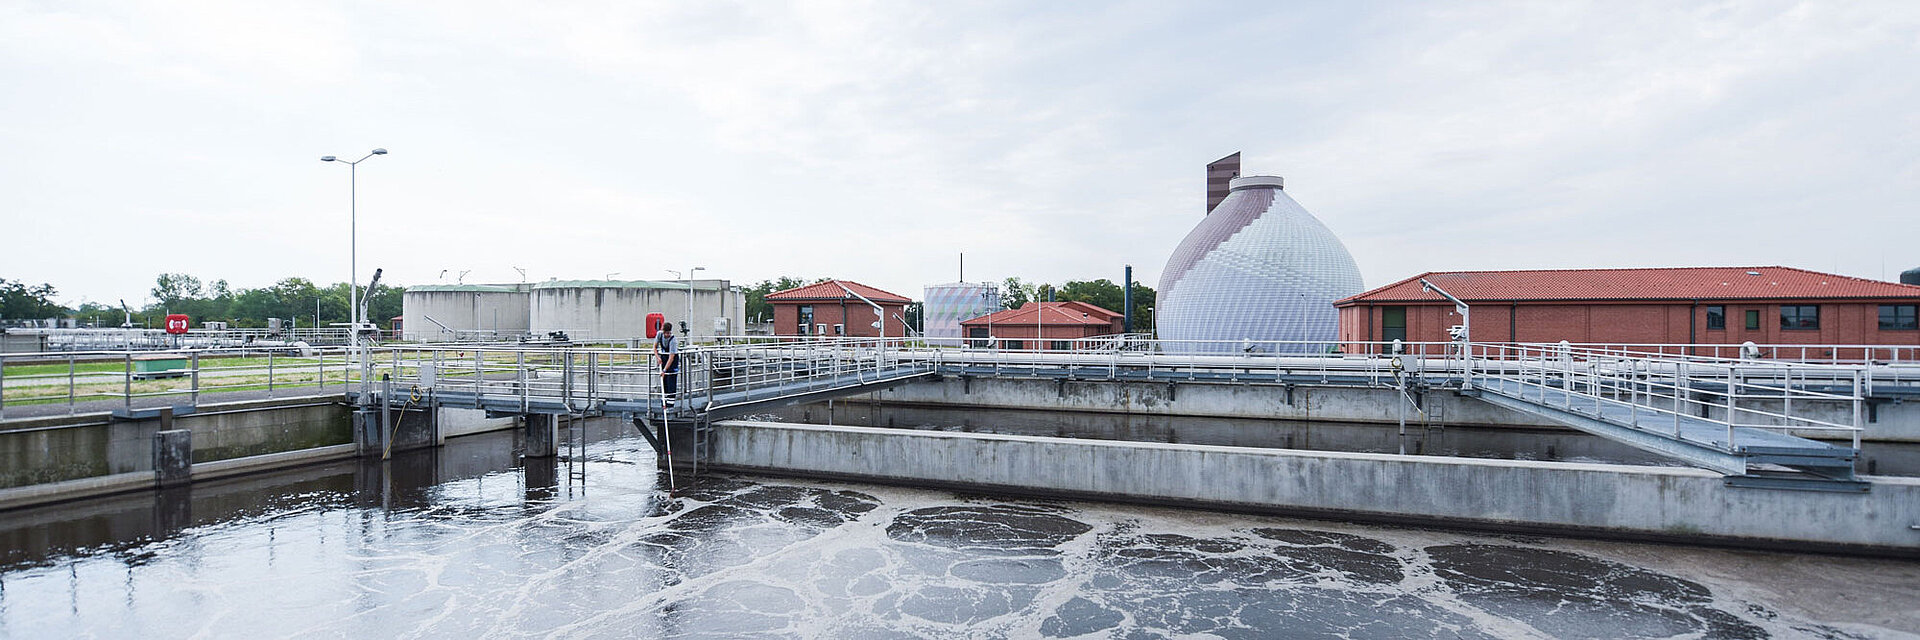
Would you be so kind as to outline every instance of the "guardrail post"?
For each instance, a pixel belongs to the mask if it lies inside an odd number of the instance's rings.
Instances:
[[[1783,426],[1792,426],[1796,420],[1793,416],[1792,407],[1792,398],[1795,392],[1794,383],[1794,369],[1790,366],[1785,369],[1784,382],[1782,386],[1782,395],[1783,401],[1782,418]]]
[[[1861,392],[1862,386],[1862,372],[1855,370],[1852,377],[1852,422],[1853,428],[1852,447],[1857,452],[1860,447],[1860,435],[1863,429],[1863,407],[1864,399]]]
[[[194,351],[190,355],[191,378],[190,397],[190,405],[197,407],[200,382],[200,355],[198,351]]]
[[[68,401],[69,415],[75,414],[75,390],[76,358],[73,354],[69,354],[68,389]]]
[[[0,418],[4,418],[5,414],[5,403],[4,399],[5,393],[5,387],[4,383],[5,377],[5,358],[0,355]],[[69,400],[70,414],[72,405],[71,398],[71,391],[70,392],[70,402]],[[71,388],[71,383],[72,375],[70,371],[69,377],[70,383],[69,387]]]
[[[1737,410],[1736,406],[1737,386],[1737,367],[1729,366],[1728,369],[1726,401],[1727,441],[1728,452],[1737,451],[1734,439],[1734,425],[1736,421],[1735,415]]]
[[[130,411],[131,405],[131,382],[133,378],[133,373],[132,356],[130,352],[123,353],[124,361],[123,398],[123,407]]]
[[[270,349],[267,353],[267,366],[268,370],[267,387],[268,397],[271,398],[275,396],[274,376],[275,352]]]
[[[1682,383],[1686,376],[1686,363],[1682,361],[1676,363],[1672,380],[1673,406],[1673,425],[1675,438],[1679,438],[1681,429],[1682,399]]]

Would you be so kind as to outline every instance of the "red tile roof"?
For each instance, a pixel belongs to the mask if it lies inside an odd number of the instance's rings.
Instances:
[[[1465,301],[1681,300],[1920,298],[1920,287],[1779,266],[1758,267],[1708,267],[1429,272],[1334,302],[1337,307],[1364,302],[1444,302],[1438,293],[1422,292],[1422,277]]]
[[[991,314],[962,321],[961,325],[1015,324],[1033,325],[1037,323],[1043,326],[1086,325],[1108,326],[1120,314],[1086,302],[1029,302],[1016,309],[1003,310]]]
[[[768,294],[765,299],[771,301],[798,301],[859,299],[847,293],[847,288],[875,302],[889,302],[910,303],[912,299],[852,281],[836,280],[822,282]],[[844,289],[839,285],[846,285]]]

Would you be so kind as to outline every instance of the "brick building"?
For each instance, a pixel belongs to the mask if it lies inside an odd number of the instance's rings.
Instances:
[[[989,337],[998,339],[1001,349],[1042,349],[1063,350],[1073,348],[1069,340],[1122,333],[1124,321],[1123,314],[1084,302],[1028,302],[1020,307],[961,321],[962,332],[973,346],[989,346],[982,341]],[[1035,344],[1037,337],[1042,344]]]
[[[1448,341],[1447,328],[1462,322],[1450,303],[1436,293],[1422,291],[1421,278],[1469,303],[1472,339],[1478,342],[1558,342],[1620,344],[1816,344],[1920,345],[1920,325],[1916,324],[1916,306],[1920,306],[1920,287],[1784,267],[1760,267],[1544,270],[1465,272],[1429,272],[1336,301],[1342,341]]]
[[[912,302],[909,298],[852,281],[830,280],[823,282],[768,294],[765,299],[773,308],[774,321],[773,334],[779,336],[828,336],[879,337],[882,330],[874,325],[879,322],[888,337],[906,337],[905,307]],[[881,308],[885,317],[876,317],[875,304]]]

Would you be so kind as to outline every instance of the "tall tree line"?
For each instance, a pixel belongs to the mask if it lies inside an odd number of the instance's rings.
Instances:
[[[135,325],[158,326],[162,316],[176,313],[190,316],[195,326],[208,321],[228,322],[232,327],[264,327],[270,318],[279,318],[302,327],[323,326],[349,322],[349,285],[345,282],[321,286],[305,278],[287,277],[267,287],[234,289],[223,278],[207,283],[190,274],[166,273],[158,276],[150,292],[151,300],[131,309]],[[70,309],[52,301],[56,291],[51,285],[32,286],[0,279],[0,320],[40,319],[74,317],[82,324],[118,327],[124,320],[125,313],[118,305],[88,301]],[[403,287],[381,285],[368,300],[367,320],[384,328],[402,311]]]

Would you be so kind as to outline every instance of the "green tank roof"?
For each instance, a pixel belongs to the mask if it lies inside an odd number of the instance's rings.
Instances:
[[[684,289],[688,286],[684,283],[637,280],[555,280],[535,284],[532,289],[583,288],[646,289]]]
[[[523,290],[510,285],[487,285],[479,284],[471,285],[458,284],[454,285],[417,285],[405,287],[405,292],[470,292],[493,293],[517,293]]]

